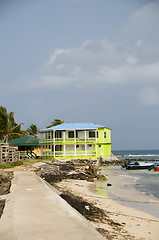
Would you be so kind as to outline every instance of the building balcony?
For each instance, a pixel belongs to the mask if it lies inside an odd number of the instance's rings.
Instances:
[[[43,151],[41,155],[41,156],[46,157],[76,157],[80,156],[78,157],[83,156],[83,157],[86,156],[96,156],[96,152],[94,151],[76,151],[76,153],[73,151],[58,151],[54,152],[50,151]]]
[[[97,138],[85,138],[87,139],[83,138],[54,138],[52,139],[41,139],[39,140],[39,144],[54,144],[52,145],[57,144],[63,145],[66,144],[92,144],[97,142]]]

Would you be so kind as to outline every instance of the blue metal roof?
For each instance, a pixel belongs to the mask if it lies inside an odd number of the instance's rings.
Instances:
[[[95,130],[99,128],[105,128],[105,126],[99,125],[92,123],[65,123],[58,125],[48,128],[41,130],[41,132],[45,131],[56,130],[62,130],[60,131],[65,130]]]

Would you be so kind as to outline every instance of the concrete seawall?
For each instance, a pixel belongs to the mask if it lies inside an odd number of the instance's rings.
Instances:
[[[27,171],[18,171],[14,173],[14,177],[12,181],[11,189],[10,193],[7,198],[6,203],[3,214],[0,220],[0,240],[63,240],[104,240],[105,238],[100,235],[89,223],[88,221],[59,196],[55,189],[46,183],[33,172]]]

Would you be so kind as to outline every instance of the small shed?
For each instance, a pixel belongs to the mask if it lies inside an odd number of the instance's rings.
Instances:
[[[9,144],[13,146],[17,146],[18,148],[18,152],[19,150],[21,152],[21,156],[26,154],[31,157],[39,156],[39,139],[34,137],[19,137],[21,138],[17,138],[9,141]]]

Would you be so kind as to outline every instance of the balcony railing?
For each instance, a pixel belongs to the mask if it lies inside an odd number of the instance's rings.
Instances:
[[[56,138],[52,139],[40,139],[39,142],[41,144],[72,144],[91,143],[89,144],[93,143],[92,144],[97,142],[97,138],[85,138],[87,139],[83,138]]]
[[[75,157],[80,156],[95,156],[96,154],[96,152],[94,151],[86,151],[88,152],[82,151],[76,151],[76,153],[73,151],[65,151],[67,152],[62,151],[58,151],[54,152],[50,151],[44,151],[43,153],[42,151],[42,156],[45,157],[64,157],[71,156],[69,157],[73,156],[77,156]]]

